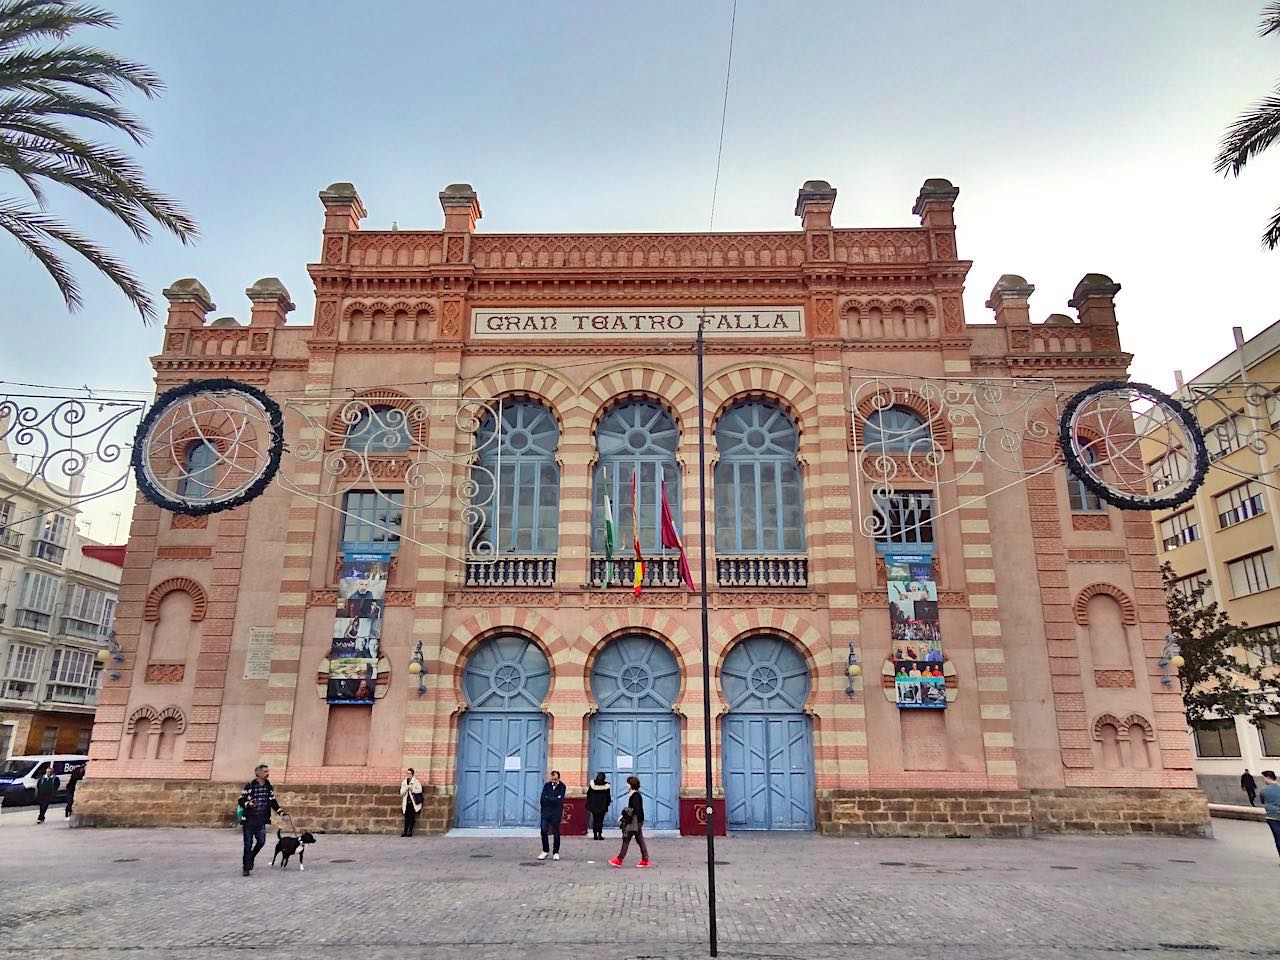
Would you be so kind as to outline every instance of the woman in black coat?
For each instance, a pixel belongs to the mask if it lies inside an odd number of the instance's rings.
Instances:
[[[640,793],[640,782],[637,776],[629,776],[627,780],[629,790],[620,821],[623,835],[622,845],[619,854],[608,862],[615,867],[621,868],[632,837],[637,841],[641,854],[641,859],[637,866],[643,868],[652,867],[643,834],[644,812],[643,799]]]
[[[603,772],[599,772],[589,785],[586,800],[586,809],[591,815],[591,824],[594,840],[603,840],[603,830],[604,818],[612,801],[611,786]]]

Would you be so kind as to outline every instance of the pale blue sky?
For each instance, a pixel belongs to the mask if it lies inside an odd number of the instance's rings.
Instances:
[[[1210,168],[1218,135],[1241,108],[1267,93],[1280,76],[1280,40],[1255,36],[1261,0],[1079,0],[1075,2],[740,2],[717,229],[793,229],[795,192],[804,179],[826,178],[840,190],[834,218],[839,226],[904,226],[920,182],[935,175],[956,183],[960,255],[975,261],[965,298],[969,320],[985,319],[984,299],[1001,272],[1021,273],[1037,286],[1032,317],[1061,311],[1083,272],[1106,272],[1124,286],[1117,300],[1124,346],[1136,353],[1135,377],[1171,387],[1174,367],[1194,373],[1230,348],[1233,323],[1252,334],[1277,318],[1280,254],[1262,253],[1257,239],[1280,196],[1280,154],[1257,162],[1239,182],[1214,177]],[[129,258],[156,294],[175,278],[196,275],[209,288],[221,314],[248,315],[244,288],[263,275],[281,276],[299,306],[292,319],[309,323],[314,303],[304,265],[319,253],[320,189],[336,179],[355,182],[370,213],[365,227],[439,228],[438,190],[464,180],[479,191],[486,231],[700,230],[707,224],[730,9],[728,0],[682,3],[271,3],[114,0],[123,28],[93,39],[154,66],[170,87],[161,101],[136,105],[156,135],[141,155],[156,186],[185,200],[204,237],[191,249],[165,237],[142,248],[88,207],[56,194],[57,209]],[[89,308],[69,317],[50,281],[7,237],[0,237],[0,379],[147,390],[161,331],[145,327],[111,286],[80,268]]]

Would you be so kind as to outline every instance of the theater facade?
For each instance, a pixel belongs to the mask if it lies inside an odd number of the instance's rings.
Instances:
[[[919,225],[882,229],[832,226],[836,189],[810,180],[795,200],[799,230],[739,234],[484,234],[478,195],[464,183],[442,190],[443,230],[361,230],[365,207],[350,183],[321,191],[324,217],[310,323],[289,323],[290,294],[273,278],[250,286],[248,318],[215,318],[209,292],[193,278],[172,285],[162,350],[153,359],[158,390],[219,377],[260,387],[283,407],[285,447],[276,479],[247,505],[201,517],[169,512],[138,498],[115,622],[123,659],[102,691],[79,810],[83,823],[222,823],[260,760],[298,821],[326,829],[395,830],[403,768],[414,767],[427,792],[425,825],[433,829],[536,826],[538,789],[548,769],[560,769],[575,798],[595,772],[643,780],[651,829],[692,829],[705,774],[700,610],[663,521],[664,504],[701,587],[698,406],[705,412],[712,762],[719,814],[729,829],[911,835],[1025,835],[1035,831],[1207,832],[1176,681],[1159,661],[1167,626],[1149,517],[1112,508],[1066,474],[1056,447],[1060,406],[1078,389],[1127,374],[1108,277],[1086,274],[1064,312],[1033,323],[1026,279],[1001,276],[981,318],[966,318],[961,294],[971,262],[959,258],[951,183],[927,179],[911,210]],[[198,498],[228,440],[210,416],[175,455],[187,491]],[[694,330],[705,330],[705,390],[697,391]],[[634,542],[646,564],[635,587]]]

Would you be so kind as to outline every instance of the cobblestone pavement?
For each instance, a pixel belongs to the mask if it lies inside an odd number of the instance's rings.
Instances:
[[[122,960],[219,960],[238,957],[472,960],[575,956],[596,960],[680,960],[706,956],[707,891],[704,840],[663,839],[652,842],[656,870],[612,869],[605,862],[617,842],[566,839],[563,861],[538,863],[535,840],[322,836],[310,850],[306,872],[270,870],[268,845],[252,878],[240,877],[238,830],[69,830],[60,810],[37,827],[33,810],[4,811],[0,825],[0,958],[118,958]],[[777,960],[944,958],[948,960],[1117,957],[1280,957],[1280,868],[1264,824],[1219,820],[1215,840],[1056,837],[1025,841],[828,839],[812,835],[750,835],[717,840],[720,956]]]

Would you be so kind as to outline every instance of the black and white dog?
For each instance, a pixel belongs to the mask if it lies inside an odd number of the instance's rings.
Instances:
[[[315,837],[309,832],[304,832],[299,836],[284,836],[282,831],[277,830],[278,839],[271,863],[274,867],[277,857],[282,857],[280,865],[282,869],[286,869],[289,860],[296,851],[298,857],[300,870],[305,870],[304,864],[305,846],[316,842]]]

